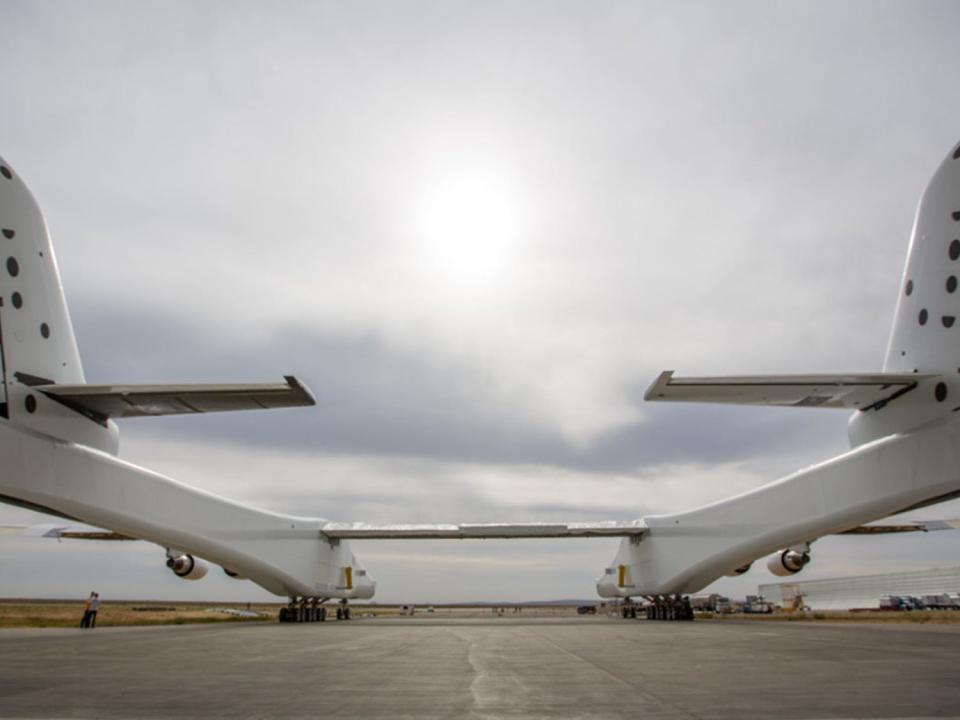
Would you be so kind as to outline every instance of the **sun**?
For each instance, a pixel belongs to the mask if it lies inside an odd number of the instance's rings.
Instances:
[[[506,282],[516,268],[523,231],[523,221],[519,192],[507,173],[489,170],[450,173],[433,180],[422,194],[415,226],[418,248],[418,262],[433,280],[463,291],[492,290]]]

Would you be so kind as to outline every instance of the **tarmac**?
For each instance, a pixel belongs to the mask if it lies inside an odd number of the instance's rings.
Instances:
[[[542,618],[488,617],[453,619],[418,617],[291,625],[256,623],[130,628],[0,630],[0,718],[26,718],[500,718],[640,718],[779,719],[960,717],[960,626],[882,625],[739,621],[658,622],[597,617]]]

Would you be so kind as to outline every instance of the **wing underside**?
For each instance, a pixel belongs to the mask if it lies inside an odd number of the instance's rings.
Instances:
[[[960,519],[946,519],[944,520],[933,520],[903,521],[895,524],[885,523],[873,523],[856,527],[837,534],[848,535],[869,535],[914,532],[926,532],[944,530],[960,529]]]
[[[31,383],[35,390],[99,422],[112,418],[138,417],[307,406],[315,405],[315,399],[305,385],[293,376],[285,376],[284,383],[147,385],[65,385],[41,383]]]
[[[673,371],[664,371],[646,391],[643,399],[651,401],[689,402],[796,407],[813,407],[859,409],[864,410],[877,407],[913,389],[918,383],[934,376],[906,373],[841,374],[692,377],[674,377]]]
[[[486,539],[586,537],[641,537],[646,531],[646,526],[642,521],[628,522],[608,521],[604,522],[534,523],[513,524],[509,523],[445,524],[387,524],[381,525],[361,523],[328,523],[320,531],[329,538],[344,539]]]

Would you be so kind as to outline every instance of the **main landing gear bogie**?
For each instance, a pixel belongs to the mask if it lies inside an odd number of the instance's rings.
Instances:
[[[291,598],[287,606],[280,608],[278,619],[280,623],[297,623],[324,622],[327,618],[327,609],[323,604],[328,598],[304,597],[300,598]],[[336,620],[350,620],[350,609],[346,599],[340,601],[336,609]]]
[[[672,621],[694,621],[694,614],[689,597],[673,596],[657,596],[649,598],[650,602],[645,607],[639,608],[629,597],[620,608],[621,617],[625,619],[636,619],[639,611],[642,617],[644,613],[647,620]]]
[[[659,596],[652,598],[652,602],[646,606],[646,618],[650,620],[673,621],[694,621],[694,614],[689,597],[674,596]]]

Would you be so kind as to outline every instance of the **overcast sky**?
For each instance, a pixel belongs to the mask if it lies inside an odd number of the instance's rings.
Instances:
[[[315,409],[122,421],[121,456],[186,482],[270,509],[346,521],[417,522],[629,519],[692,507],[769,481],[845,450],[847,414],[841,411],[644,405],[642,391],[665,368],[688,374],[880,370],[916,202],[931,174],[959,138],[960,6],[953,2],[514,2],[254,3],[8,2],[0,5],[4,41],[0,71],[0,151],[31,187],[51,228],[88,382],[268,381],[296,373],[319,398]],[[378,582],[380,601],[517,600],[595,596],[594,581],[616,554],[617,540],[357,543],[354,550]],[[260,600],[273,596],[215,573],[194,584],[172,577],[157,546],[0,539],[0,595],[82,596]],[[800,579],[956,565],[960,532],[914,538],[827,538]],[[773,576],[757,568],[713,587],[742,597]],[[44,516],[0,506],[2,523],[42,523]],[[925,510],[923,517],[960,517],[960,504]]]

